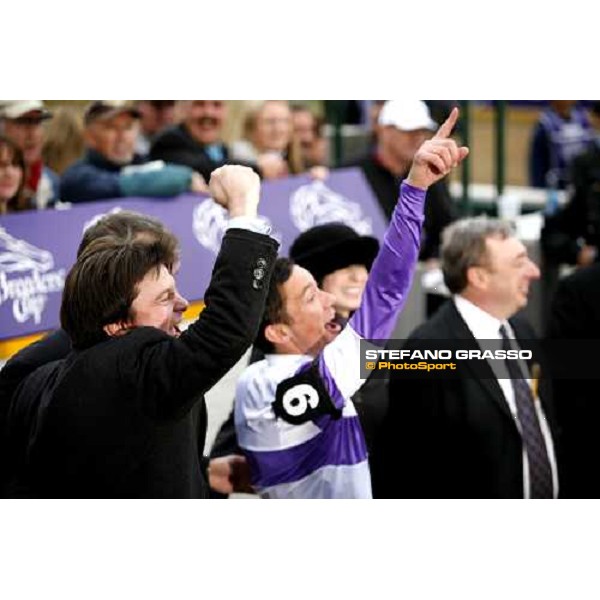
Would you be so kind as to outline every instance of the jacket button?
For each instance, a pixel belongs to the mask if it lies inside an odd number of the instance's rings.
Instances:
[[[259,268],[263,268],[267,266],[267,261],[263,258],[259,258],[257,261],[256,266]]]
[[[258,268],[253,271],[254,278],[258,280],[262,280],[264,276],[264,271],[262,268]]]
[[[254,281],[253,279],[252,285],[255,290],[261,290],[263,287],[263,285],[261,281],[255,279]]]

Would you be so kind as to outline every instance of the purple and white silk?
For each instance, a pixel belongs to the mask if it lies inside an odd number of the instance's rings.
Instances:
[[[391,334],[408,295],[417,262],[424,214],[425,191],[402,183],[399,200],[377,257],[373,263],[360,307],[340,335],[314,359],[310,356],[288,355],[268,355],[265,360],[248,367],[238,382],[235,405],[235,421],[238,441],[251,466],[253,484],[263,497],[278,498],[368,498],[372,496],[366,446],[361,426],[351,398],[366,380],[360,378],[360,339],[387,339]],[[276,417],[272,407],[279,384],[309,367],[313,359],[317,362],[318,373],[335,406],[343,412],[340,419],[327,414],[298,425],[292,424]]]

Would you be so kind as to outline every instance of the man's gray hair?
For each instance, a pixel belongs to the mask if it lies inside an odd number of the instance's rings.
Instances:
[[[456,221],[447,227],[442,234],[441,263],[445,283],[451,293],[456,294],[460,293],[467,287],[467,272],[470,267],[485,265],[487,258],[486,238],[493,238],[506,239],[515,235],[514,227],[509,221],[485,217],[466,218]]]

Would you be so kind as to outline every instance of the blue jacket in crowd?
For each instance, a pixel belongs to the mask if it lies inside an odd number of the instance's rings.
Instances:
[[[132,162],[126,166],[115,164],[96,151],[89,149],[81,160],[72,165],[62,176],[60,186],[60,197],[62,201],[74,203],[133,196],[160,197],[172,197],[189,190],[193,172],[189,167],[178,165],[154,163],[144,165],[145,159],[136,155]]]

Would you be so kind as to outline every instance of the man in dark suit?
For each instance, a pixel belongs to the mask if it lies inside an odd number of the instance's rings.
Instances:
[[[14,395],[7,416],[10,446],[20,462],[18,487],[37,497],[207,497],[207,477],[201,456],[206,426],[203,394],[236,363],[254,338],[264,306],[267,283],[276,255],[277,243],[260,230],[256,215],[260,187],[258,176],[244,167],[225,167],[214,174],[210,187],[214,199],[228,208],[232,219],[205,295],[206,308],[202,316],[182,334],[177,326],[188,303],[178,293],[168,265],[170,255],[160,241],[106,237],[93,241],[80,256],[67,278],[61,311],[61,323],[75,349],[65,360],[46,364],[27,378]]]
[[[476,498],[557,497],[558,479],[554,447],[552,412],[546,389],[530,389],[537,387],[524,362],[515,370],[515,360],[498,364],[480,363],[479,370],[464,370],[459,377],[441,381],[426,376],[408,381],[392,378],[390,385],[390,404],[383,443],[388,486],[387,497]],[[481,340],[494,340],[505,348],[518,347],[518,340],[532,340],[533,332],[529,326],[513,316],[526,305],[530,281],[539,277],[539,270],[528,257],[524,245],[514,237],[509,225],[499,221],[478,218],[458,221],[445,230],[442,251],[442,266],[446,284],[453,296],[432,318],[413,332],[406,345],[410,348],[436,340],[461,340],[477,349]]]
[[[569,379],[569,371],[561,372],[572,367],[567,363],[555,366],[553,386],[557,421],[561,430],[561,451],[564,475],[561,480],[561,496],[572,498],[600,498],[600,480],[596,475],[600,462],[600,443],[598,439],[598,424],[600,420],[600,403],[597,397],[598,380]],[[581,350],[591,354],[596,361],[600,353],[600,263],[579,270],[560,280],[551,307],[547,336],[552,344],[559,344],[561,340],[586,341]]]

